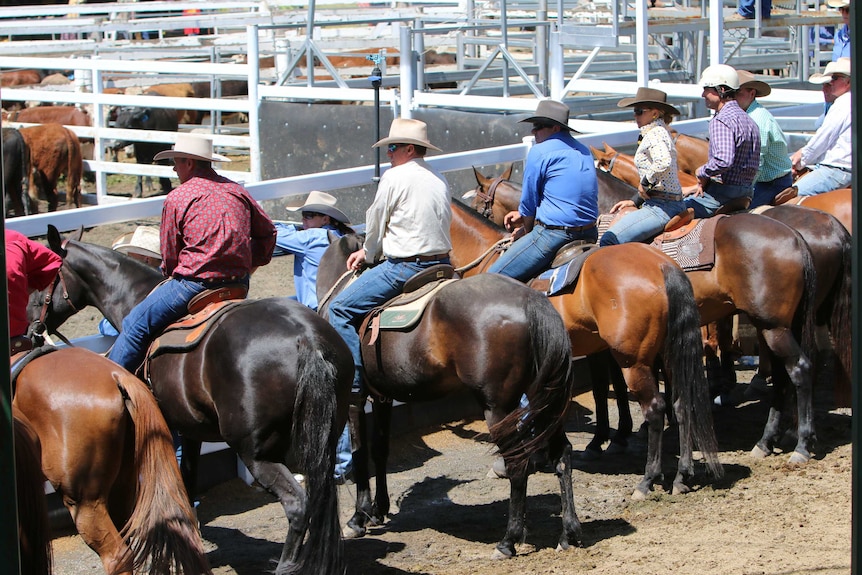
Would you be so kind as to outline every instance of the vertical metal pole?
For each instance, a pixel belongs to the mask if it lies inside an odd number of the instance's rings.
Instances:
[[[375,130],[375,143],[381,139],[380,124],[380,89],[382,82],[382,73],[379,65],[385,58],[380,54],[365,57],[375,64],[369,79],[374,90]],[[376,184],[380,179],[380,174],[381,152],[380,148],[374,148],[375,156],[375,167],[373,180]]]
[[[638,0],[636,4],[636,44],[637,48],[636,53],[637,81],[638,86],[644,87],[648,85],[649,81],[649,70],[648,47],[649,34],[648,33],[648,19],[646,3],[647,0]]]
[[[862,393],[858,387],[862,382],[862,368],[859,342],[862,335],[862,307],[860,301],[862,274],[859,269],[862,264],[862,254],[860,250],[859,231],[862,227],[862,204],[855,192],[852,196],[852,227],[855,232],[852,236],[852,342],[854,342],[852,353],[852,406],[855,417],[851,417],[852,459],[852,491],[851,566],[850,573],[859,573],[859,546],[862,535],[862,484],[860,461],[862,454],[862,423],[859,416],[862,408]],[[850,25],[852,59],[851,92],[857,95],[852,98],[852,117],[862,118],[862,106],[858,95],[862,93],[862,79],[858,76],[859,70],[856,64],[862,56],[862,47],[855,31],[862,29],[862,14],[852,1],[850,7]],[[858,135],[859,125],[858,121],[853,123],[852,130],[853,168],[852,188],[857,191],[862,182],[858,176],[862,163],[856,150],[862,143]]]
[[[508,46],[508,32],[507,11],[506,0],[501,0],[501,12],[500,16],[501,26],[501,36],[503,49],[506,55],[509,55]],[[503,97],[509,97],[509,64],[507,58],[502,58],[502,63]]]
[[[538,22],[548,21],[547,0],[540,0],[536,18],[537,20],[536,33],[534,47],[534,58],[539,71],[537,81],[541,84],[543,92],[546,96],[549,94],[548,81],[548,52],[549,46],[548,41],[549,29],[544,23],[540,24]]]
[[[410,27],[403,25],[399,28],[400,38],[399,50],[401,55],[400,62],[400,91],[401,109],[400,116],[408,119],[412,117],[413,103],[413,92],[415,84],[414,71],[412,64],[412,56],[413,52],[412,45],[412,31]]]
[[[262,181],[262,173],[260,143],[259,100],[258,89],[260,77],[259,62],[259,38],[257,25],[250,25],[246,27],[248,62],[249,69],[248,76],[248,87],[250,154],[250,171],[254,182]]]

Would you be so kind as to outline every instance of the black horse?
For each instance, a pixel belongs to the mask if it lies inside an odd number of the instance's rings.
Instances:
[[[176,111],[164,108],[145,107],[120,107],[117,112],[114,128],[165,131],[178,132],[178,123]],[[132,144],[134,148],[136,163],[148,165],[153,163],[155,155],[162,151],[171,150],[171,144],[160,142],[152,142],[116,140],[108,144],[109,148],[114,151]],[[159,177],[162,195],[167,194],[173,189],[170,179],[166,177]],[[133,197],[140,198],[143,192],[142,176],[137,176]],[[159,164],[168,165],[168,160],[160,160]]]
[[[507,532],[494,551],[495,557],[512,557],[525,534],[527,480],[530,462],[546,449],[561,486],[563,531],[558,542],[560,549],[580,542],[581,527],[574,509],[570,460],[571,447],[561,427],[571,399],[573,381],[569,340],[561,319],[544,296],[511,279],[492,273],[448,283],[435,293],[415,328],[408,330],[379,330],[379,345],[362,344],[363,367],[371,393],[380,401],[373,402],[374,434],[371,450],[376,472],[376,494],[372,503],[369,481],[367,438],[361,410],[365,397],[351,407],[350,423],[359,441],[353,459],[357,492],[356,509],[344,532],[346,536],[364,536],[367,524],[382,524],[390,506],[386,474],[391,406],[389,399],[407,402],[433,400],[463,389],[469,390],[483,408],[490,434],[505,460],[511,488]],[[332,243],[321,259],[316,290],[324,308],[329,290],[346,271],[346,257],[363,244],[356,235],[346,235]],[[529,408],[518,407],[523,394],[529,398]]]
[[[343,574],[343,563],[336,487],[333,474],[337,439],[347,417],[347,406],[353,368],[350,353],[342,339],[327,322],[302,304],[283,297],[244,302],[226,313],[191,352],[161,354],[149,364],[149,382],[170,427],[183,435],[183,478],[191,496],[202,441],[224,441],[235,450],[257,481],[281,501],[290,525],[276,574],[299,573]],[[114,325],[122,325],[122,319],[162,278],[157,270],[108,248],[73,240],[64,241],[54,226],[48,226],[48,243],[64,260],[45,318],[47,329],[52,332],[67,318],[90,304],[98,308]],[[306,474],[305,490],[294,477],[295,471]],[[31,315],[38,317],[42,311],[36,307]]]

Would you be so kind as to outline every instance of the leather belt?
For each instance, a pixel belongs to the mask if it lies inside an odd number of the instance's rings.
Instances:
[[[852,173],[852,169],[840,166],[826,164],[822,164],[825,166],[833,169],[837,169],[842,171],[846,173]]]
[[[413,263],[424,262],[439,261],[450,258],[448,253],[443,253],[441,254],[420,255],[401,258],[386,258],[392,263]]]
[[[575,233],[591,229],[595,227],[597,223],[592,222],[582,226],[559,226],[549,225],[545,224],[539,220],[536,220],[536,223],[549,230],[560,230],[564,231],[568,233]]]

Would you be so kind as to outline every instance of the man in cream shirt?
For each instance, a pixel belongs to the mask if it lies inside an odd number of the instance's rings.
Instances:
[[[423,159],[428,149],[440,150],[428,141],[426,124],[418,120],[398,118],[393,121],[388,137],[376,142],[373,147],[385,147],[392,166],[382,176],[374,199],[366,214],[366,238],[364,247],[348,257],[347,268],[355,270],[366,264],[380,263],[369,269],[333,299],[329,307],[329,321],[347,343],[354,358],[355,370],[353,392],[362,394],[360,341],[357,330],[367,312],[401,293],[404,283],[413,275],[432,265],[449,262],[451,209],[449,186],[444,176],[429,166]]]

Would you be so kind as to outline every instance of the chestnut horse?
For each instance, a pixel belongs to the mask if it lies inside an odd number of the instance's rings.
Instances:
[[[852,234],[852,192],[850,188],[843,188],[811,196],[797,196],[786,203],[789,205],[798,205],[827,212],[837,218],[844,226],[848,232]]]
[[[784,401],[788,383],[792,383],[797,395],[797,444],[789,461],[797,463],[808,462],[815,438],[812,405],[812,366],[805,351],[814,349],[814,304],[816,274],[810,249],[798,233],[781,222],[761,216],[745,213],[719,219],[715,232],[715,265],[709,270],[688,272],[703,324],[711,323],[740,311],[745,312],[766,343],[772,362],[776,367],[773,371],[777,385],[764,433],[752,450],[753,457],[764,457],[772,452],[781,436],[780,420],[785,408]],[[502,181],[497,187],[495,198],[499,201],[520,196],[520,184]],[[609,204],[632,196],[634,187],[628,186],[629,190],[604,201]],[[474,206],[487,211],[486,204],[478,196]],[[517,209],[518,202],[513,202],[501,211]]]
[[[38,437],[24,414],[13,405],[12,411],[15,454],[15,466],[19,543],[19,560],[22,574],[49,575],[52,571],[52,560],[50,530],[44,487],[45,478],[41,466],[41,446]]]
[[[368,452],[364,417],[360,417],[364,396],[349,418],[358,444],[353,459],[357,495],[355,512],[345,528],[345,537],[364,536],[367,524],[382,524],[390,507],[386,473],[392,399],[407,402],[438,399],[458,390],[468,389],[483,408],[490,435],[505,460],[510,486],[508,525],[503,539],[495,546],[494,558],[512,557],[525,535],[527,479],[531,460],[546,449],[561,487],[563,529],[557,546],[564,549],[580,544],[581,526],[574,509],[570,458],[571,448],[562,427],[574,388],[568,337],[558,314],[543,296],[512,279],[488,274],[445,284],[433,295],[416,326],[409,330],[379,330],[376,346],[363,337],[362,354],[364,376],[370,392],[379,400],[373,401],[374,437],[370,449],[375,465],[377,490],[372,502],[369,480]],[[338,278],[346,275],[348,255],[362,247],[362,237],[351,233],[333,242],[321,258],[317,286],[322,313],[326,313],[328,297],[344,287]],[[529,409],[518,406],[523,394],[529,398]]]
[[[146,567],[149,573],[169,574],[172,568],[187,575],[211,573],[176,462],[171,435],[153,396],[143,383],[121,367],[93,352],[80,348],[38,348],[27,358],[28,362],[17,376],[13,406],[23,414],[41,445],[41,466],[47,479],[61,495],[81,537],[100,557],[108,575],[130,574]],[[39,494],[44,499],[44,484],[39,482]]]
[[[687,483],[694,475],[692,445],[698,444],[713,475],[720,477],[723,471],[718,460],[707,385],[701,367],[699,318],[690,283],[680,268],[665,254],[641,244],[626,244],[602,249],[586,258],[577,284],[548,299],[563,319],[569,338],[573,356],[591,355],[608,350],[621,368],[624,381],[618,388],[618,398],[627,399],[626,385],[639,403],[649,430],[648,453],[644,476],[631,496],[642,500],[662,474],[661,460],[665,405],[654,372],[658,356],[662,355],[665,371],[673,380],[673,407],[679,422],[680,453],[678,470],[672,486],[674,494],[691,491]],[[485,271],[497,254],[486,249],[508,235],[502,228],[455,200],[451,229],[453,262],[468,276]],[[594,394],[604,386],[603,401],[596,401],[598,431],[588,450],[600,452],[602,444],[609,434],[607,418],[607,382],[594,387]],[[625,432],[614,439],[618,444],[625,443]],[[502,185],[497,188],[497,199],[501,198]]]
[[[276,573],[342,574],[344,569],[334,471],[336,443],[345,422],[353,367],[348,348],[332,327],[309,308],[285,297],[248,301],[227,311],[188,353],[170,351],[157,356],[149,364],[149,382],[169,425],[183,436],[182,471],[187,490],[192,493],[202,441],[225,441],[237,453],[256,480],[279,499],[290,523]],[[122,325],[122,320],[163,278],[157,270],[109,248],[61,238],[55,227],[48,226],[48,245],[64,258],[44,322],[51,333],[67,318],[88,305],[94,305],[115,325]],[[306,474],[306,489],[294,478],[294,471]]]
[[[681,172],[694,176],[699,167],[707,163],[709,142],[704,139],[682,134],[670,128],[671,137],[677,151],[678,167]]]
[[[590,149],[597,162],[597,170],[606,172],[622,180],[632,186],[637,188],[640,182],[640,177],[634,162],[634,156],[623,154],[606,144],[604,144],[604,150],[600,150],[590,145]],[[698,184],[697,178],[693,174],[686,172],[679,168],[678,175],[681,186],[685,188]]]

